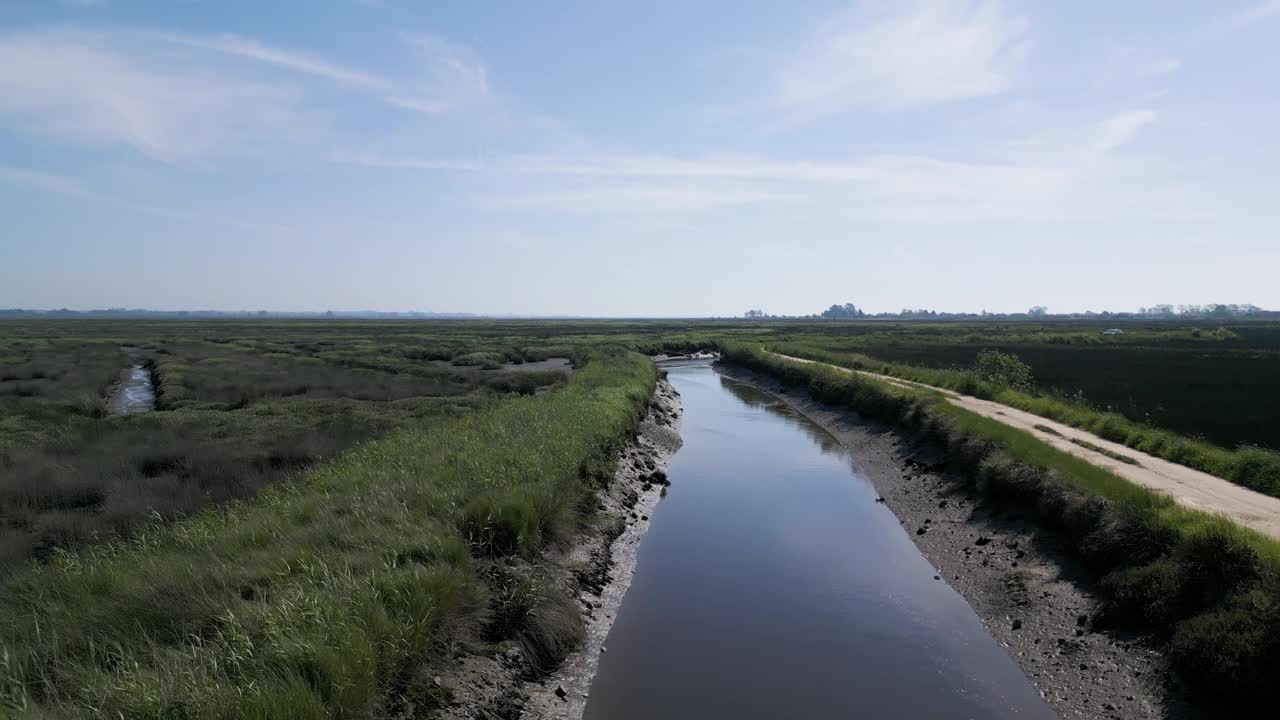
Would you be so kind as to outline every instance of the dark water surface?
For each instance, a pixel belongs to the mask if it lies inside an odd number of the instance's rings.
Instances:
[[[150,372],[144,365],[134,365],[120,390],[120,394],[116,402],[116,414],[131,414],[152,411],[155,406],[155,393]]]
[[[1053,718],[1053,713],[956,592],[939,579],[889,509],[875,502],[876,493],[832,436],[769,395],[722,377],[705,364],[670,368],[671,381],[684,397],[683,445],[670,470],[672,485],[642,546],[636,575],[610,634],[585,714],[591,720],[818,718]]]

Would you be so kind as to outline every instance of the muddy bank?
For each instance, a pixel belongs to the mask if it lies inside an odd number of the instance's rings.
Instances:
[[[1192,709],[1163,657],[1140,638],[1113,631],[1100,631],[1093,622],[1102,600],[1086,574],[1054,536],[1038,527],[1032,519],[987,505],[947,473],[940,454],[891,428],[867,421],[854,413],[828,408],[812,401],[803,391],[787,391],[772,380],[740,368],[719,366],[720,372],[768,390],[833,434],[855,457],[859,470],[872,482],[942,578],[965,597],[994,638],[1001,643],[1060,717],[1113,718],[1196,718],[1209,716]]]
[[[482,653],[464,654],[459,664],[431,681],[451,699],[439,716],[451,720],[526,718],[530,720],[557,719],[575,720],[581,717],[605,641],[634,572],[638,547],[650,524],[650,517],[665,492],[666,471],[680,444],[681,399],[662,373],[647,415],[639,427],[637,436],[620,454],[613,483],[600,498],[598,521],[584,531],[573,546],[546,559],[548,566],[577,600],[586,635],[581,646],[548,676],[538,677],[517,647],[507,645]]]

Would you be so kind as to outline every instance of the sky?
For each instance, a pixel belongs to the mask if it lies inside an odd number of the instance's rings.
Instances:
[[[887,0],[781,2],[732,0],[426,3],[407,0],[3,0],[0,4],[0,307],[430,311],[533,315],[728,316],[756,307],[775,314],[806,314],[847,301],[873,312],[917,308],[972,312],[1125,310],[1161,303],[1247,303],[1280,308],[1280,141],[1280,0],[1215,1]]]

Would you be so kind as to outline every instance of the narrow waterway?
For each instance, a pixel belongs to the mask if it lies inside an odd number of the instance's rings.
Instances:
[[[584,716],[593,720],[825,718],[1053,718],[1050,709],[965,603],[935,572],[835,439],[770,395],[716,374],[707,363],[669,368],[671,381],[683,396],[682,446],[670,470],[672,485],[641,548],[636,575],[611,630]]]
[[[111,400],[109,404],[112,414],[123,415],[154,411],[156,398],[151,374],[147,367],[141,364],[135,364],[125,374],[115,396]]]

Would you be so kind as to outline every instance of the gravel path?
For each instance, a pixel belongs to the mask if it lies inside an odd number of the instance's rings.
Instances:
[[[1171,497],[1184,506],[1224,516],[1237,523],[1276,539],[1280,539],[1280,498],[1265,495],[1204,472],[1180,465],[1102,438],[1086,431],[1005,405],[906,380],[864,371],[859,371],[775,353],[768,354],[800,363],[823,365],[837,370],[864,375],[901,387],[929,389],[942,393],[947,401],[980,415],[1031,433],[1039,439],[1059,450],[1085,460],[1139,485]],[[1137,463],[1126,463],[1109,455],[1121,455]],[[1081,446],[1080,441],[1094,447]]]

